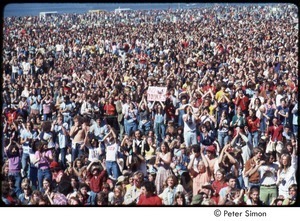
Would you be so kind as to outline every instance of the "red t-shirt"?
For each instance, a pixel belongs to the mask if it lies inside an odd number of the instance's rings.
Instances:
[[[147,55],[145,54],[141,54],[139,57],[139,62],[142,64],[146,64],[147,60]]]
[[[10,124],[15,120],[16,120],[18,115],[17,112],[18,111],[15,111],[11,109],[11,110],[6,113],[5,113],[7,120],[8,124]]]
[[[93,176],[88,170],[88,173],[87,173],[90,179],[90,181],[89,186],[92,191],[96,193],[100,192],[102,190],[102,186],[104,178],[106,174],[106,170],[102,170],[100,174],[97,176]]]
[[[107,104],[104,106],[105,114],[110,115],[115,115],[116,108],[115,107],[113,104]]]
[[[8,195],[6,198],[11,203],[9,205],[15,205],[16,204],[16,202],[12,196]],[[5,197],[4,197],[5,198]]]
[[[243,98],[237,97],[235,101],[236,106],[239,106],[243,112],[244,111],[247,110],[248,106],[249,98],[247,96],[243,96]]]
[[[253,118],[249,116],[248,118],[247,116],[247,122],[248,130],[252,133],[258,131],[260,123],[260,119],[258,118],[254,119],[256,120],[251,119]]]
[[[216,89],[214,86],[209,85],[205,84],[207,85],[202,86],[202,91],[205,92],[209,91],[210,88],[213,92],[214,94]]]
[[[215,180],[214,182],[213,180],[212,187],[215,190],[216,196],[214,196],[212,197],[214,201],[218,204],[219,198],[220,197],[219,194],[220,190],[224,187],[227,187],[228,186],[226,182],[222,182]]]
[[[162,200],[156,195],[155,195],[148,197],[144,196],[146,195],[141,195],[137,204],[137,205],[148,206],[157,206],[162,205]]]
[[[70,87],[66,86],[62,89],[66,92],[71,92],[72,91]]]
[[[168,119],[174,119],[175,117],[175,109],[173,105],[167,105],[166,108],[166,112]]]
[[[283,137],[282,135],[283,129],[283,125],[280,125],[276,127],[275,126],[271,126],[268,131],[268,134],[271,134],[272,138],[271,136],[271,139],[274,143],[276,141],[274,140],[279,141],[283,141]]]

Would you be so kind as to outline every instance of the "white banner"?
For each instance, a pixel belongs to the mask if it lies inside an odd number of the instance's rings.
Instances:
[[[147,95],[147,100],[150,101],[162,101],[162,102],[166,100],[167,87],[157,87],[151,86],[148,88]]]

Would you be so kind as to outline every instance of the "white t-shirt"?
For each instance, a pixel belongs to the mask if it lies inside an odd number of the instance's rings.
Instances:
[[[258,170],[260,174],[260,179],[261,177],[260,183],[264,185],[271,185],[276,183],[276,179],[278,168],[279,168],[277,164],[274,163],[270,165],[263,165],[258,168]]]
[[[291,165],[287,170],[287,171],[282,170],[280,173],[278,178],[276,179],[280,179],[282,180],[279,185],[278,187],[278,191],[279,191],[278,195],[282,195],[286,198],[289,196],[288,189],[292,184],[297,184],[296,175],[297,168],[298,162],[298,156],[292,156],[291,161]]]
[[[30,70],[30,63],[26,62],[22,62],[22,66],[23,72],[24,75],[28,74]]]
[[[193,115],[191,116],[187,115],[189,114],[185,114],[184,113],[183,118],[188,118],[188,120],[186,121],[184,121],[184,132],[195,132],[196,130],[196,123],[195,119]]]
[[[62,125],[55,125],[54,130],[57,134],[58,132],[58,143],[60,148],[65,148],[67,145],[68,140],[66,135],[64,135],[62,127],[63,126],[66,129],[64,130],[68,130],[68,126],[69,127],[67,123],[63,123],[63,125],[61,126]]]
[[[100,149],[102,148],[98,147],[94,147],[90,146],[88,148],[89,153],[88,156],[88,160],[92,162],[93,160],[98,159],[99,159],[100,155]]]
[[[32,152],[32,147],[30,147],[29,142],[30,141],[25,141],[27,142],[23,143],[22,147],[23,149],[23,153],[24,153],[28,154]],[[33,137],[33,135],[30,131],[26,130],[22,130],[20,136],[23,139],[27,138],[28,139],[32,139]]]
[[[119,149],[119,145],[116,143],[111,143],[113,144],[107,143],[106,144],[106,161],[117,161],[117,154]]]

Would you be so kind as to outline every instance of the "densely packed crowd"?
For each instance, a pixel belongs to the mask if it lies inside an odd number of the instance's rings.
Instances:
[[[2,200],[8,205],[201,205],[290,205],[296,203],[297,183],[296,177],[299,152],[297,148],[298,122],[298,31],[297,8],[293,5],[276,5],[217,5],[213,7],[184,10],[161,10],[87,13],[54,15],[43,19],[36,16],[4,18],[3,33],[3,66],[2,121],[3,126],[2,153]],[[165,99],[149,100],[148,87],[167,88]]]

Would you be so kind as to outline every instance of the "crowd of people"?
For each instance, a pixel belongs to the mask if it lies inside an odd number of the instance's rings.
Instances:
[[[60,14],[42,18],[37,16],[11,17],[4,18],[3,33],[3,66],[2,121],[3,130],[2,149],[2,201],[8,205],[60,205],[111,206],[130,205],[145,206],[226,205],[294,205],[297,198],[297,171],[299,151],[297,147],[298,125],[298,31],[297,8],[293,5],[220,5],[207,8],[190,9],[108,12],[77,14]],[[167,88],[165,100],[148,100],[148,87]]]

